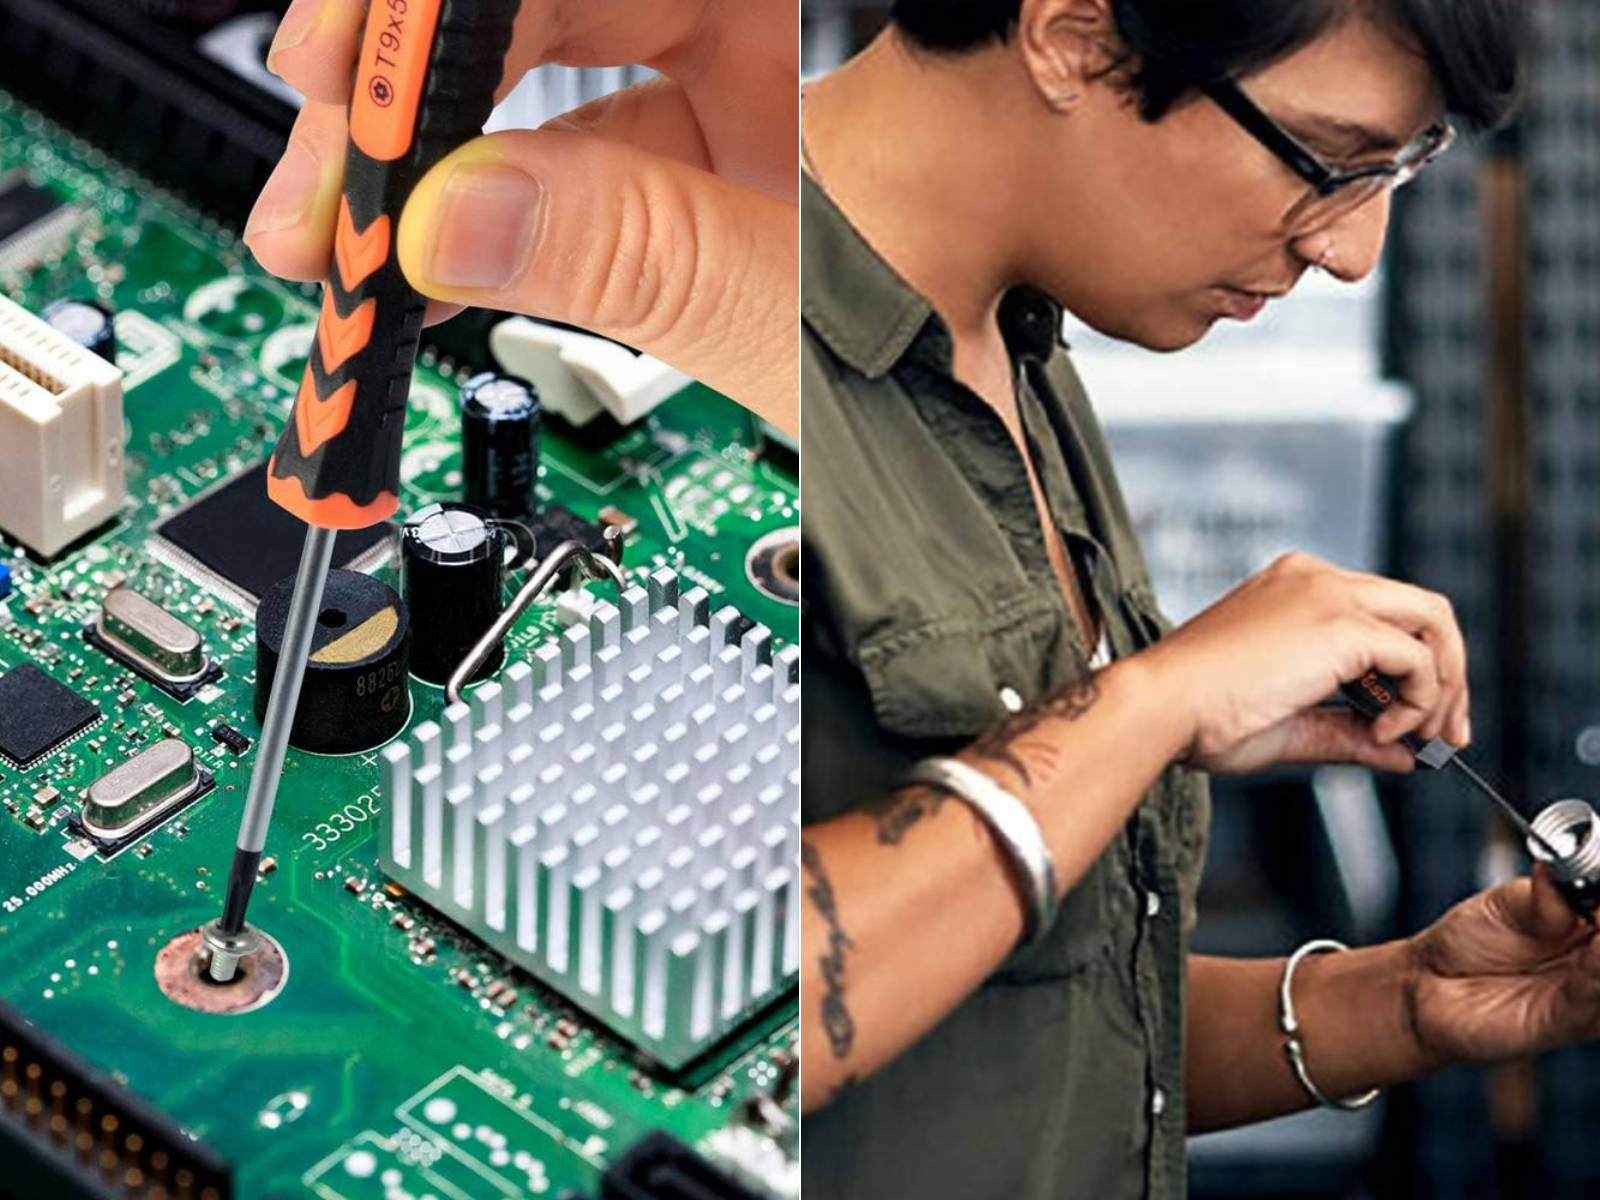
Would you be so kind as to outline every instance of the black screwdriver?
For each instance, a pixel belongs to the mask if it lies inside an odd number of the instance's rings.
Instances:
[[[1453,765],[1484,795],[1494,803],[1525,839],[1531,839],[1557,860],[1566,857],[1534,828],[1521,811],[1485,780],[1461,755],[1458,749],[1439,738],[1426,742],[1414,735],[1406,735],[1401,741],[1414,755],[1420,766],[1439,771]],[[1370,720],[1376,720],[1389,710],[1398,698],[1398,685],[1391,679],[1373,670],[1361,679],[1341,687],[1340,695],[1353,710]]]

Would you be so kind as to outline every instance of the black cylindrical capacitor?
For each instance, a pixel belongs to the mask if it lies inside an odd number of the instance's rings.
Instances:
[[[497,519],[527,521],[537,510],[536,486],[539,460],[541,413],[538,391],[531,383],[517,377],[489,372],[472,377],[461,389],[464,500]]]
[[[409,657],[412,640],[407,609],[394,590],[378,580],[356,572],[335,569],[329,573],[289,742],[301,750],[325,754],[349,754],[369,750],[391,739],[405,727],[410,715]],[[295,580],[291,577],[276,584],[261,601],[257,614],[255,710],[258,721],[264,718],[281,651]]]
[[[43,309],[42,318],[52,327],[109,362],[115,363],[117,346],[111,310],[95,302],[67,298],[55,301]]]
[[[403,591],[416,633],[410,669],[418,678],[433,684],[444,684],[504,609],[504,565],[507,537],[483,511],[464,504],[433,504],[412,515],[405,524],[402,536]],[[501,646],[472,679],[483,679],[498,669],[505,657]]]

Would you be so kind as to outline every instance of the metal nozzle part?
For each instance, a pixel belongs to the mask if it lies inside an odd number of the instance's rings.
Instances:
[[[1539,835],[1539,840],[1530,839],[1529,849],[1535,858],[1548,864],[1557,878],[1567,882],[1600,877],[1600,836],[1596,836],[1600,821],[1591,805],[1581,800],[1561,800],[1544,809],[1533,822],[1533,831]]]
[[[1534,858],[1548,865],[1558,888],[1577,913],[1591,920],[1600,902],[1600,818],[1589,804],[1581,800],[1563,800],[1550,805],[1537,816],[1532,824],[1528,845]]]
[[[221,920],[217,918],[202,928],[203,943],[212,951],[208,974],[216,983],[229,983],[234,979],[241,959],[256,952],[261,943],[261,935],[252,927],[246,924],[238,934],[225,933]]]

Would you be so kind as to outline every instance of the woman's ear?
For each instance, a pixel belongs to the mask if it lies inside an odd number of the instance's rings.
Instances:
[[[1024,66],[1041,98],[1049,107],[1058,112],[1072,112],[1082,100],[1088,88],[1121,65],[1120,44],[1110,0],[1023,0],[1016,39]]]

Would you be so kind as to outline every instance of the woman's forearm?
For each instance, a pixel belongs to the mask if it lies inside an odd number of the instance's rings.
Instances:
[[[917,1042],[1005,960],[1022,932],[1022,909],[1002,852],[986,826],[961,800],[931,789],[906,789],[881,804],[805,830],[802,855],[802,1091],[805,1110],[818,1109],[852,1081],[864,1078]],[[1022,798],[1037,819],[1054,859],[1058,889],[1066,893],[1086,875],[1151,784],[1182,750],[1188,735],[1173,705],[1135,659],[1103,671],[1093,682],[1018,716],[972,745],[961,757]]]
[[[1188,971],[1187,1063],[1189,1131],[1197,1134],[1241,1126],[1307,1109],[1315,1104],[1293,1072],[1279,1025],[1279,993],[1284,960],[1230,960],[1193,956]],[[1428,1070],[1413,1028],[1411,1002],[1414,967],[1409,943],[1401,941],[1349,952],[1306,957],[1297,969],[1293,992],[1308,1074],[1325,1096],[1345,1098],[1419,1077]]]

